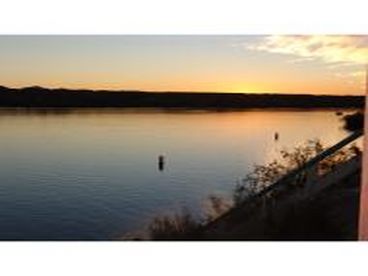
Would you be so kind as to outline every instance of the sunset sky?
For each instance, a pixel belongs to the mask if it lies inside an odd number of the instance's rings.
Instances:
[[[33,86],[98,89],[164,91],[243,92],[299,93],[324,94],[364,94],[364,70],[368,55],[368,36],[125,36],[0,36],[0,85],[15,87]]]

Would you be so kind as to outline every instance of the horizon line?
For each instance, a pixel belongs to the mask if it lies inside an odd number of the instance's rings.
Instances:
[[[0,85],[0,88],[3,88],[11,90],[37,89],[52,90],[63,90],[78,91],[101,92],[113,92],[122,93],[126,92],[149,93],[182,93],[215,94],[225,94],[256,95],[272,95],[303,96],[335,96],[339,97],[354,96],[360,97],[366,95],[364,93],[360,94],[345,94],[322,94],[303,92],[294,92],[290,93],[284,92],[255,92],[249,91],[245,92],[229,92],[223,91],[219,92],[211,91],[195,91],[161,90],[150,90],[128,89],[104,89],[82,88],[77,88],[55,87],[49,87],[37,85],[25,86],[15,88],[10,86]]]

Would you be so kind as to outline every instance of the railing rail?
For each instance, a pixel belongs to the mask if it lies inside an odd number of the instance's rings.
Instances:
[[[266,187],[253,196],[258,197],[262,196],[279,187],[288,183],[288,180],[292,179],[308,169],[312,168],[316,165],[321,161],[325,159],[335,153],[342,148],[347,145],[354,141],[363,135],[363,130],[360,130],[353,133],[336,144],[325,150],[313,158],[311,159],[301,166],[293,170],[282,177],[273,184]]]

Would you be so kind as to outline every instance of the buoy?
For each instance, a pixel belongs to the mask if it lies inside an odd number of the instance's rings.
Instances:
[[[164,168],[165,159],[163,155],[159,155],[158,160],[158,168],[161,172],[162,170],[163,172]]]
[[[279,133],[277,132],[276,131],[274,135],[274,139],[276,142],[279,138]]]

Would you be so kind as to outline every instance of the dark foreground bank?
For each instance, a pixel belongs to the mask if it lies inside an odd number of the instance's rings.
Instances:
[[[360,108],[364,107],[364,96],[329,96],[299,95],[273,94],[252,94],[230,93],[206,93],[184,92],[152,92],[130,91],[107,91],[55,89],[48,89],[40,87],[34,87],[15,89],[0,86],[0,107],[153,107],[194,108]]]

